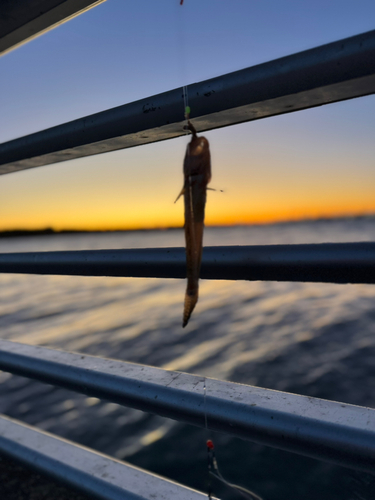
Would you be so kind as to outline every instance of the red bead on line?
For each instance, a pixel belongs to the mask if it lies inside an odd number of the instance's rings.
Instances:
[[[208,449],[212,450],[214,449],[214,445],[212,440],[207,440],[206,444]]]

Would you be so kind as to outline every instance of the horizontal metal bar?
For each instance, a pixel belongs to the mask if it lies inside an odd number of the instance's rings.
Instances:
[[[0,2],[0,56],[40,35],[97,5],[106,0],[11,0]]]
[[[159,499],[204,500],[207,495],[152,474],[126,463],[78,445],[5,416],[0,416],[0,453],[81,492],[88,494],[90,498],[105,500],[155,500]]]
[[[189,101],[192,119],[196,128],[199,132],[285,113],[375,93],[375,30],[359,35],[315,48],[188,86]],[[168,139],[183,135],[184,101],[182,88],[173,90],[79,119],[5,143],[0,145],[0,175],[20,170]]]
[[[375,464],[375,409],[366,408],[233,383],[136,364],[31,346],[0,340],[0,369],[93,396],[202,427],[227,433],[251,441],[373,473]]]
[[[337,243],[289,245],[204,247],[201,274],[202,279],[295,281],[347,283],[375,283],[375,242],[362,242],[360,243]],[[100,276],[144,277],[167,278],[186,278],[185,248],[155,248],[149,249],[104,250],[47,252],[15,253],[0,254],[0,273],[17,273]]]

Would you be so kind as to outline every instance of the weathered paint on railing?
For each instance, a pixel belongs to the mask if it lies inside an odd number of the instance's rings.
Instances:
[[[202,427],[226,433],[255,442],[373,473],[375,462],[375,409],[366,408],[218,380],[131,363],[26,345],[0,340],[0,369],[93,396]]]

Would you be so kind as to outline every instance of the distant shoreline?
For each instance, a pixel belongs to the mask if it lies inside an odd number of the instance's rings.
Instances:
[[[66,234],[81,234],[116,233],[123,232],[121,233],[154,231],[168,231],[181,230],[183,227],[167,227],[165,228],[150,228],[128,229],[102,230],[67,229],[61,230],[57,230],[53,228],[47,228],[35,230],[19,229],[0,231],[0,238],[6,238],[36,236],[61,235]],[[207,226],[208,227],[224,228],[235,227],[270,226],[292,224],[299,224],[323,222],[349,221],[366,220],[375,219],[375,214],[369,214],[367,215],[332,217],[322,217],[314,219],[310,218],[295,220],[289,220],[266,223],[240,224]]]
[[[0,238],[15,237],[20,237],[53,235],[74,234],[103,234],[122,233],[137,232],[175,230],[180,230],[183,228],[177,227],[173,227],[169,228],[149,228],[131,229],[99,230],[79,230],[81,229],[73,230],[75,229],[57,230],[52,228],[48,228],[37,230],[28,230],[20,229],[12,230],[0,231]]]

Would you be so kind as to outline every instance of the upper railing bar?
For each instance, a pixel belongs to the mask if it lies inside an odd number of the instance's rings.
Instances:
[[[46,0],[42,1],[18,0],[0,2],[0,56],[33,39],[93,7],[94,7],[106,0]]]
[[[224,432],[244,439],[357,469],[373,473],[375,464],[375,409],[370,409],[228,382],[136,364],[31,346],[0,340],[0,369],[93,396],[202,427],[208,426],[211,430]]]
[[[203,251],[201,278],[208,279],[289,281],[375,284],[375,242],[361,242],[359,243],[336,243],[288,245],[205,247]],[[186,278],[185,250],[181,248],[155,248],[149,249],[104,250],[15,253],[0,254],[0,273],[13,273],[106,276],[173,278]]]
[[[285,113],[375,93],[375,30],[305,51],[188,86],[191,116],[196,128],[199,132]],[[0,175],[25,169],[173,138],[183,135],[184,103],[182,88],[173,90],[82,118],[2,144],[0,146]]]
[[[60,482],[82,492],[92,498],[103,500],[153,500],[157,499],[192,500],[204,500],[207,495],[183,486],[161,477],[147,472],[141,469],[50,434],[5,416],[0,416],[0,453]]]

